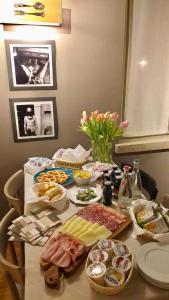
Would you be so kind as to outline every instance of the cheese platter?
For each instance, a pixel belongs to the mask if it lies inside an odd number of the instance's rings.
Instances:
[[[59,229],[59,233],[55,236],[51,238],[48,242],[40,259],[40,263],[41,269],[47,272],[47,270],[53,266],[56,266],[52,269],[56,276],[61,276],[62,273],[67,276],[72,274],[82,262],[87,255],[90,250],[99,240],[103,239],[112,238],[116,236],[130,224],[131,220],[129,216],[126,216],[114,209],[105,207],[104,205],[96,203],[87,206],[83,208],[76,214],[65,222]],[[55,267],[60,271],[56,272]],[[60,282],[58,278],[57,283]],[[50,285],[53,287],[53,284]]]

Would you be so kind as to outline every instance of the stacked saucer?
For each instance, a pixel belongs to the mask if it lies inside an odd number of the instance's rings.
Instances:
[[[169,244],[164,244],[156,242],[152,242],[144,245],[140,247],[136,255],[136,260],[138,269],[141,275],[145,280],[154,285],[161,288],[165,289],[169,289]]]

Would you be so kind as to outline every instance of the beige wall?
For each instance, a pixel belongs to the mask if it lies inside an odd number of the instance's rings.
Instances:
[[[80,143],[87,147],[87,139],[78,130],[79,122],[82,110],[86,110],[90,111],[97,108],[104,111],[120,111],[121,101],[122,79],[123,50],[125,13],[125,0],[79,0],[63,1],[64,8],[71,8],[72,17],[71,24],[72,27],[71,34],[63,34],[56,37],[57,62],[56,63],[57,69],[58,87],[58,91],[31,91],[9,92],[6,58],[3,39],[0,40],[0,56],[1,60],[0,67],[0,136],[1,143],[0,150],[0,164],[1,168],[0,177],[0,198],[1,216],[7,207],[3,195],[3,186],[7,178],[14,172],[23,166],[29,156],[46,156],[51,157],[56,150],[61,147],[73,147]],[[8,98],[37,97],[56,96],[58,110],[59,132],[59,136],[58,140],[14,143],[13,140]],[[141,165],[155,177],[159,182],[159,186],[161,190],[167,190],[167,185],[168,171],[167,164],[168,155],[160,153],[155,155],[148,154],[140,157]],[[120,158],[118,156],[117,161],[124,160],[124,157]],[[130,161],[132,157],[125,157]],[[163,167],[165,176],[164,177],[162,169]],[[49,39],[47,35],[44,39]]]
[[[51,157],[56,150],[61,147],[73,147],[80,143],[87,147],[87,140],[78,130],[81,113],[84,109],[91,111],[97,108],[101,110],[120,110],[122,67],[123,42],[124,26],[125,0],[79,0],[63,1],[64,8],[71,8],[72,17],[71,24],[71,34],[63,34],[56,37],[57,60],[56,65],[57,69],[58,91],[21,91],[13,92],[9,91],[6,59],[5,52],[4,43],[1,36],[0,47],[0,56],[1,60],[0,67],[0,138],[1,142],[0,151],[1,166],[0,179],[0,197],[1,215],[5,209],[5,203],[2,192],[5,180],[14,172],[23,166],[28,157],[40,155]],[[34,142],[14,143],[13,140],[8,98],[35,97],[41,96],[56,96],[57,101],[59,125],[59,136],[58,140]],[[12,33],[10,37],[8,32],[8,38],[12,38]],[[47,35],[44,39],[49,39]]]

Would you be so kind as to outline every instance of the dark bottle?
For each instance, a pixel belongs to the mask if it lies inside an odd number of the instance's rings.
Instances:
[[[111,178],[109,174],[105,174],[104,177],[104,182],[109,181],[111,181]]]
[[[113,169],[110,176],[111,176],[112,185],[113,184],[114,184],[116,180],[115,173],[115,171]]]
[[[106,181],[104,182],[103,193],[103,204],[107,206],[111,206],[112,202],[112,194],[111,181]]]
[[[114,184],[113,193],[114,198],[117,199],[118,199],[118,195],[121,182],[122,178],[121,176],[116,176],[116,180]]]
[[[105,176],[109,176],[108,170],[106,168],[104,171],[103,169],[102,180],[102,189],[104,185],[104,183],[106,180],[105,181]],[[110,180],[110,179],[109,178],[109,180]]]
[[[113,171],[114,171],[118,170],[118,166],[117,165],[113,165]]]

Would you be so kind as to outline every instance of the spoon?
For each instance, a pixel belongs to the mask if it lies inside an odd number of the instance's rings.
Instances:
[[[42,12],[30,13],[32,12],[28,13],[21,10],[16,10],[14,11],[15,15],[21,15],[19,16],[28,15],[32,15],[36,16],[45,17],[45,13],[43,12]]]
[[[14,6],[15,8],[24,7],[32,7],[36,9],[37,10],[41,10],[45,9],[45,5],[44,4],[40,2],[36,2],[34,5],[30,5],[19,3],[15,3]]]

